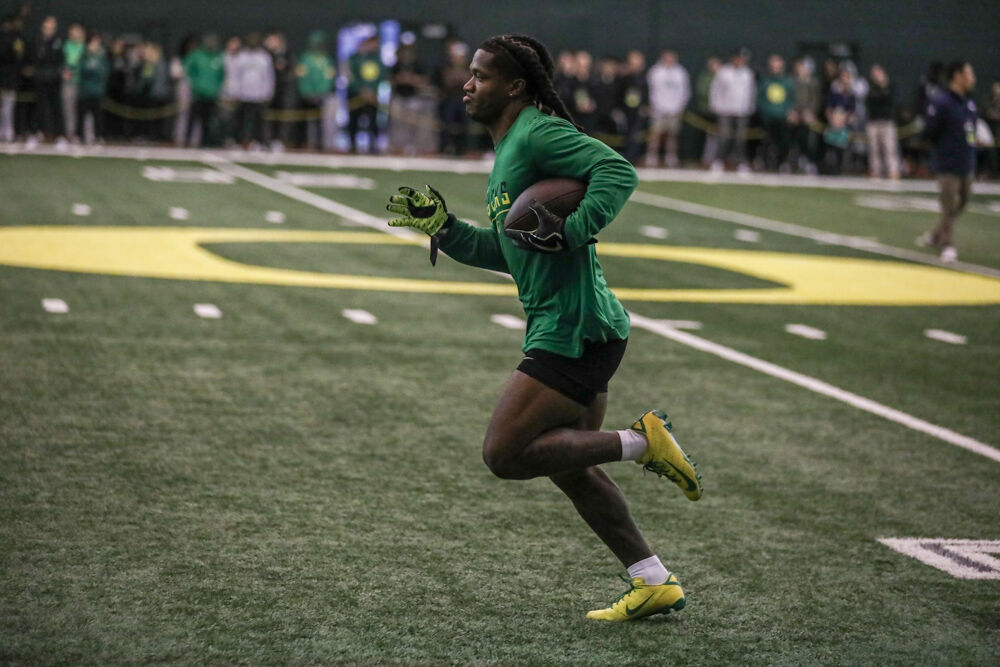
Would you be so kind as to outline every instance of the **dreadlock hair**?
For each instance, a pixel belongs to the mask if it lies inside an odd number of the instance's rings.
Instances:
[[[552,59],[545,46],[534,38],[521,34],[506,34],[492,37],[483,42],[479,48],[496,56],[494,64],[510,78],[523,78],[526,83],[526,90],[534,105],[546,113],[557,115],[582,130],[575,122],[565,104],[554,87],[552,81],[554,66]]]

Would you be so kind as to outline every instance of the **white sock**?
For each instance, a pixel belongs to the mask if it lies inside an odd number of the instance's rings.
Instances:
[[[636,431],[629,429],[617,431],[622,445],[622,461],[635,460],[639,458],[645,453],[647,446],[647,441],[645,437]]]
[[[628,573],[631,578],[641,577],[646,585],[657,585],[664,584],[667,580],[670,574],[668,570],[662,564],[657,556],[653,555],[632,565],[627,568]]]

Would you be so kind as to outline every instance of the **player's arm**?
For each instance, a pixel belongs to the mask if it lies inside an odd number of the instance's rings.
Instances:
[[[422,231],[431,237],[431,263],[435,265],[438,248],[457,261],[471,266],[509,273],[509,269],[500,249],[499,239],[494,229],[479,229],[459,220],[448,212],[443,198],[438,191],[427,185],[424,192],[408,187],[399,187],[399,194],[391,196],[386,209],[400,216],[388,222],[391,227],[407,226]]]
[[[566,218],[562,234],[566,249],[573,250],[585,245],[619,213],[638,183],[636,172],[631,164],[607,145],[577,130],[567,123],[546,123],[538,123],[530,134],[529,143],[533,159],[543,173],[574,178],[588,183],[587,191],[578,208]]]

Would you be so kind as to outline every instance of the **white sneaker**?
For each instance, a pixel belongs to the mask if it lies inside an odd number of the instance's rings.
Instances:
[[[933,238],[931,232],[924,232],[915,239],[914,243],[919,247],[929,247],[933,245]]]
[[[711,163],[710,172],[714,174],[720,174],[724,172],[724,167],[721,161],[717,160]]]
[[[953,246],[945,246],[942,250],[940,257],[941,261],[947,263],[954,263],[957,259],[957,249]]]

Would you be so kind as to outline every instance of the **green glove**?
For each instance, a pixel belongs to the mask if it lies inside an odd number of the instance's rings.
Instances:
[[[401,194],[390,196],[390,202],[386,208],[392,213],[402,216],[389,221],[388,225],[392,227],[399,227],[408,226],[419,230],[433,237],[450,219],[442,196],[435,189],[428,185],[425,193],[410,187],[402,187],[398,189]]]

